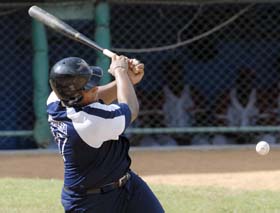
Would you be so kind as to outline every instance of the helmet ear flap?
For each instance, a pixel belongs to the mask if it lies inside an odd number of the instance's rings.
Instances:
[[[91,71],[91,76],[89,80],[85,86],[85,90],[91,89],[92,88],[98,85],[103,75],[103,69],[99,67],[95,66],[92,66],[90,67]]]

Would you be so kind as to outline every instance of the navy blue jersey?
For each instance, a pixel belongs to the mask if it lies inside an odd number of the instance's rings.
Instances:
[[[121,135],[130,123],[131,117],[131,113],[127,104],[116,104],[106,105],[100,102],[96,102],[86,106],[77,108],[71,108],[62,106],[60,101],[53,91],[47,100],[47,111],[49,115],[49,120],[51,131],[58,146],[59,150],[63,157],[64,163],[64,185],[69,188],[75,190],[98,187],[116,180],[123,176],[129,169],[131,161],[128,155],[129,143],[127,139]]]

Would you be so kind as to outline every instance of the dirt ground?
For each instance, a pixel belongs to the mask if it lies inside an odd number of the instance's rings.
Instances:
[[[132,169],[141,176],[149,183],[157,183],[181,185],[204,186],[217,186],[226,187],[232,189],[248,189],[246,190],[261,189],[280,190],[280,147],[273,147],[270,153],[264,157],[256,154],[254,147],[246,147],[248,148],[220,149],[212,149],[208,150],[194,149],[152,150],[153,151],[141,150],[131,151],[130,155],[132,159]],[[55,152],[41,151],[35,152],[0,152],[0,177],[18,177],[63,179],[63,164],[61,156]]]

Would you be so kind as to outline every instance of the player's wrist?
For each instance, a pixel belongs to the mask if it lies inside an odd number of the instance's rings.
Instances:
[[[127,73],[127,71],[126,67],[120,66],[114,68],[114,73],[118,73],[119,72],[123,73]]]
[[[121,67],[119,67],[114,70],[115,76],[115,78],[125,76],[129,75],[128,74],[126,69]]]

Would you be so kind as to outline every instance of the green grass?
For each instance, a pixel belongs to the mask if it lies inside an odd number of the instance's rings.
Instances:
[[[252,213],[275,213],[280,212],[280,191],[253,191],[231,190],[221,188],[207,187],[189,187],[162,185],[151,185],[153,190],[163,205],[167,213]],[[63,209],[60,203],[60,192],[62,185],[62,181],[58,180],[26,179],[0,179],[0,212],[3,213],[35,213],[51,212],[49,213],[63,212]]]
[[[62,181],[54,180],[30,179],[4,179],[0,179],[0,213],[38,213],[49,212],[47,213],[63,212],[63,208],[60,204],[60,193],[62,185]]]
[[[183,187],[165,186],[154,186],[152,187],[154,191],[158,196],[162,203],[167,213],[238,213],[273,213],[280,212],[280,191],[275,192],[269,191],[252,191],[232,190],[220,188],[208,187]]]

